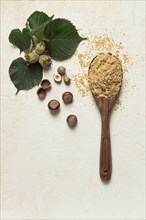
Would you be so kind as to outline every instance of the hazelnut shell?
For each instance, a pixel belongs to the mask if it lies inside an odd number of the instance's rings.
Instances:
[[[64,83],[67,85],[69,85],[71,81],[70,76],[69,78],[66,74],[64,77]]]
[[[57,72],[56,74],[53,75],[53,78],[55,82],[60,83],[62,80],[61,74],[60,76]]]
[[[62,96],[63,101],[67,104],[72,103],[73,99],[73,94],[72,93],[67,91],[68,92],[64,92]]]
[[[62,75],[61,76],[65,75],[66,72],[66,68],[62,66],[59,66],[57,70],[58,74]]]
[[[48,104],[48,107],[50,111],[55,111],[59,109],[60,107],[60,103],[56,100],[55,99],[51,100]]]
[[[46,96],[46,91],[44,89],[40,87],[37,91],[37,96],[38,94],[39,99],[43,100]]]
[[[77,117],[74,115],[69,115],[66,120],[68,124],[68,126],[72,128],[76,126],[77,122]]]
[[[49,89],[51,87],[51,83],[48,79],[44,79],[43,81],[42,79],[41,86],[43,89]]]

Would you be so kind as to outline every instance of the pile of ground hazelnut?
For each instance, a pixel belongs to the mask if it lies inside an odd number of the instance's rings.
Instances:
[[[89,42],[84,42],[82,43],[87,45],[83,45],[85,49],[82,53],[78,53],[77,51],[76,55],[78,60],[81,68],[80,72],[76,74],[74,74],[73,79],[75,85],[78,91],[81,96],[85,96],[87,95],[89,90],[88,79],[88,68],[92,59],[100,53],[111,53],[121,60],[123,69],[123,73],[127,72],[128,71],[128,67],[130,63],[130,60],[128,54],[124,51],[124,47],[122,43],[122,42],[117,43],[110,34],[106,34],[100,35],[101,34],[94,36],[89,36],[88,41]]]
[[[111,33],[107,34],[103,34],[93,35],[88,34],[88,41],[86,41],[82,42],[82,52],[76,52],[76,56],[80,66],[80,70],[76,73],[73,75],[72,79],[79,94],[83,97],[87,96],[90,89],[88,82],[88,72],[89,66],[93,58],[99,54],[99,53],[103,53],[108,54],[106,53],[111,53],[114,55],[121,61],[122,65],[123,73],[124,73],[128,72],[129,66],[130,68],[131,63],[130,59],[122,43],[123,42],[116,42]],[[123,108],[121,100],[120,102],[118,99],[114,108],[115,110]],[[127,80],[126,75],[124,75],[123,80],[123,86],[124,90],[126,88],[128,84],[127,82],[125,83]],[[121,39],[125,37],[125,33],[120,33],[121,35]],[[93,104],[92,101],[91,104]],[[124,93],[126,92],[125,90]]]
[[[113,54],[98,54],[92,62],[89,69],[89,77],[88,79],[90,87],[94,95],[98,98],[109,98],[114,96],[119,92],[121,85],[123,76],[122,72],[122,66],[120,61],[117,57],[112,55]]]

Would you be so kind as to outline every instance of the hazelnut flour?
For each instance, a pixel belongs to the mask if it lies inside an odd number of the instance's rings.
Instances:
[[[100,54],[98,55],[97,55],[91,64],[89,70],[89,76],[88,80],[89,80],[90,87],[94,95],[98,98],[102,97],[103,98],[109,98],[115,95],[119,92],[121,86],[122,80],[122,66],[120,60],[116,57],[111,54]]]
[[[106,54],[111,53],[117,57],[117,59],[116,60],[120,70],[120,66],[122,65],[122,72],[124,73],[128,72],[129,67],[131,63],[128,54],[124,51],[124,47],[122,43],[123,42],[116,42],[111,35],[112,34],[100,34],[95,36],[91,35],[89,36],[88,41],[82,43],[83,47],[82,53],[76,52],[76,56],[78,60],[80,67],[80,72],[77,73],[73,75],[72,79],[79,94],[84,97],[87,96],[90,89],[89,84],[90,79],[88,79],[88,72],[89,66],[93,58],[97,56],[98,54],[102,53]],[[98,81],[98,91],[94,91],[98,97],[99,94],[104,96],[106,97],[104,98],[108,97],[116,92],[119,88],[119,85],[121,85],[121,82],[119,81],[116,90],[114,86],[113,89],[113,93],[108,88],[103,92],[102,80],[98,74],[97,78],[101,80]],[[115,110],[120,108],[121,110],[122,105],[121,101],[117,100],[117,102],[114,108]],[[122,86],[124,88],[126,88],[128,84],[125,74],[124,76]],[[113,72],[114,72],[115,64],[114,65],[110,65]],[[103,68],[107,68],[107,63],[103,64]],[[102,88],[102,93],[100,94],[101,90],[101,86]],[[124,36],[126,35],[124,34],[120,33]],[[98,69],[97,73],[100,70]],[[121,80],[121,77],[118,79]],[[106,86],[105,82],[104,83]]]

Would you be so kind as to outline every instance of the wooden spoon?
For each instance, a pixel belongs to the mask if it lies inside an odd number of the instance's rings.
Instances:
[[[118,97],[119,97],[120,91],[114,96],[110,98],[97,98],[93,93],[91,89],[91,91],[97,106],[100,112],[101,116],[102,129],[101,130],[101,137],[100,156],[100,168],[99,166],[100,172],[100,176],[103,181],[109,181],[111,177],[112,171],[112,158],[111,149],[110,130],[110,116],[113,108],[115,104]],[[96,57],[91,61],[89,68],[90,71],[91,64]],[[89,70],[88,73],[89,75]]]

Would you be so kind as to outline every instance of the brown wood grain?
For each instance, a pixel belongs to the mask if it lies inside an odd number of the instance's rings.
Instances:
[[[101,131],[101,137],[100,154],[100,176],[103,181],[109,181],[111,177],[112,171],[112,156],[111,149],[110,130],[110,118],[111,112],[118,96],[120,94],[118,93],[117,95],[109,99],[96,98],[94,95],[94,98],[100,112],[101,116],[101,122],[102,126]]]

